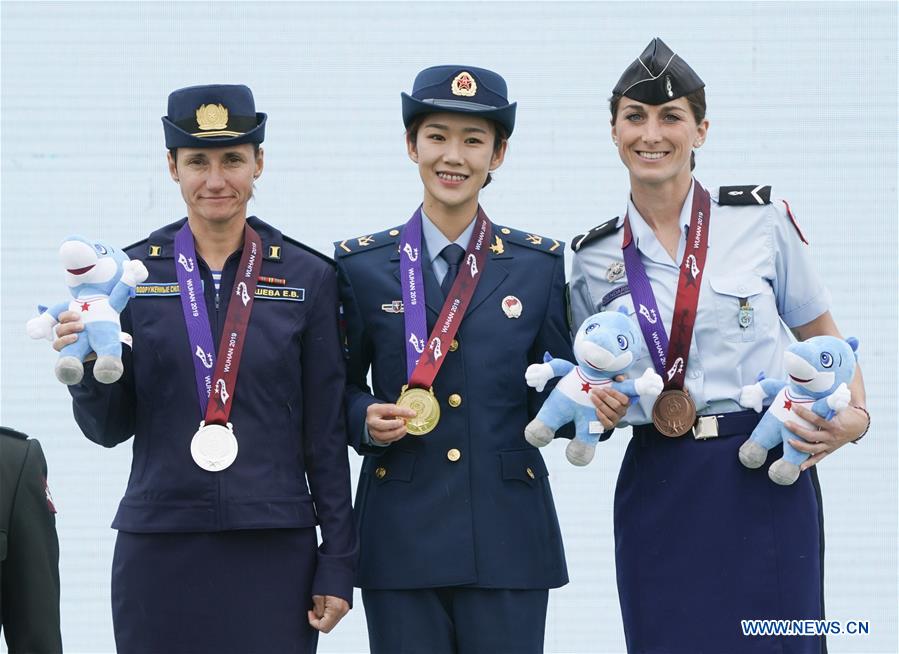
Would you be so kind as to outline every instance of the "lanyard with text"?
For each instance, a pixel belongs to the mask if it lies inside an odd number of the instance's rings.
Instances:
[[[708,222],[711,206],[710,195],[695,179],[691,217],[684,256],[681,262],[677,292],[672,320],[672,336],[669,342],[653,291],[633,238],[628,216],[625,217],[623,248],[624,260],[638,321],[656,370],[665,380],[665,392],[659,397],[653,410],[653,421],[665,435],[680,436],[695,423],[695,407],[684,389],[686,371],[708,246]]]
[[[200,409],[205,418],[191,444],[192,455],[200,467],[212,471],[219,471],[229,466],[237,456],[237,443],[228,420],[232,407],[240,361],[246,337],[257,281],[261,267],[261,241],[257,233],[247,223],[244,228],[244,245],[226,317],[218,354],[214,353],[212,333],[206,308],[194,245],[193,235],[186,222],[176,235],[175,242],[176,269],[183,313],[187,327],[192,360],[194,365]]]
[[[457,332],[487,261],[487,247],[492,237],[491,224],[483,210],[478,206],[475,229],[469,242],[463,262],[443,306],[437,321],[427,340],[423,338],[427,328],[424,304],[424,280],[421,257],[422,219],[420,207],[404,226],[400,247],[400,273],[403,289],[404,315],[408,383],[404,388],[396,404],[411,408],[417,413],[416,417],[407,421],[407,432],[414,435],[422,435],[432,430],[439,420],[439,406],[432,390],[433,382],[443,362],[443,358]]]

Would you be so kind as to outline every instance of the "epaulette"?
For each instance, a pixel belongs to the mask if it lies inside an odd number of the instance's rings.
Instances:
[[[27,440],[29,437],[25,434],[17,431],[10,428],[0,426],[0,434],[12,437],[23,440]]]
[[[337,257],[343,257],[360,252],[372,250],[387,245],[392,245],[396,246],[396,241],[401,232],[401,225],[378,233],[359,236],[334,243]]]
[[[617,231],[619,228],[618,224],[619,217],[615,217],[593,228],[584,234],[575,236],[571,242],[571,247],[573,251],[577,252],[586,245]]]
[[[720,205],[761,205],[770,204],[771,186],[749,186],[720,186],[717,203]]]
[[[498,237],[513,243],[535,249],[558,256],[562,256],[564,249],[564,242],[558,241],[552,238],[518,230],[507,227],[496,225],[495,228],[494,241]]]
[[[282,240],[297,246],[307,252],[314,255],[323,260],[332,266],[336,265],[335,260],[313,248],[298,241],[291,237],[287,236],[282,233]]]

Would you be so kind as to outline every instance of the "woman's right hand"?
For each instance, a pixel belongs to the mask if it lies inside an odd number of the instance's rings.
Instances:
[[[59,323],[56,327],[56,338],[53,342],[52,346],[56,351],[60,351],[65,347],[75,342],[78,338],[78,333],[84,331],[84,324],[79,313],[69,310],[59,313]]]
[[[400,407],[394,404],[373,404],[368,406],[366,416],[366,426],[371,438],[381,444],[387,444],[402,439],[406,434],[406,420],[415,417],[415,412],[408,408]]]

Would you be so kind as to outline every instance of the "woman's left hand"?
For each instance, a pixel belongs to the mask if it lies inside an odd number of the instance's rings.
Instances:
[[[792,410],[800,417],[819,428],[818,430],[804,428],[791,421],[785,423],[788,429],[802,439],[790,439],[790,444],[799,451],[809,454],[809,458],[800,466],[800,470],[806,470],[819,462],[826,456],[847,443],[858,439],[865,430],[868,423],[868,417],[865,412],[852,406],[848,407],[829,420],[822,418],[807,408],[794,405]]]
[[[317,630],[323,633],[329,633],[336,625],[347,613],[350,609],[348,602],[342,598],[328,595],[324,596],[318,595],[313,595],[313,609],[308,611],[308,620],[310,625]]]

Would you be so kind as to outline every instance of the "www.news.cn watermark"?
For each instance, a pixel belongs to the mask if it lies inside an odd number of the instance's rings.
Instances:
[[[818,620],[757,619],[753,620],[740,620],[743,636],[825,636],[848,635],[868,635],[870,631],[870,622],[866,620],[850,620],[846,621],[832,620]]]

